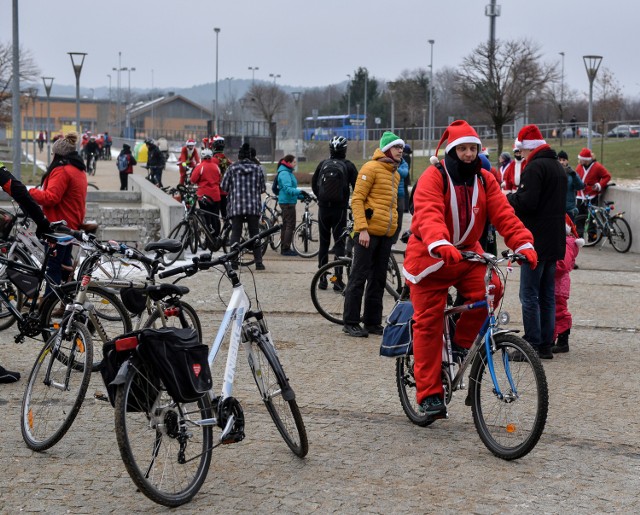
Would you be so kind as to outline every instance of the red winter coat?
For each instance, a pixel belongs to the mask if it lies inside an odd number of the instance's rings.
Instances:
[[[504,172],[502,182],[502,189],[508,192],[515,192],[519,186],[521,177],[523,160],[519,161],[514,158],[507,166]]]
[[[180,184],[184,184],[186,175],[186,171],[184,166],[181,164],[185,163],[190,167],[188,168],[194,169],[196,165],[200,163],[200,157],[196,148],[194,147],[191,151],[184,145],[181,150],[180,156],[178,160],[178,164],[180,177]]]
[[[527,248],[533,248],[533,236],[516,216],[513,209],[501,191],[498,183],[488,171],[481,170],[484,181],[484,186],[479,178],[475,180],[471,202],[472,215],[468,226],[464,234],[460,234],[460,221],[458,217],[458,202],[455,196],[455,188],[447,173],[449,184],[445,194],[442,173],[434,166],[430,166],[423,174],[416,185],[414,196],[414,213],[411,226],[412,236],[407,245],[403,273],[408,280],[416,284],[428,275],[438,270],[444,265],[444,261],[434,252],[439,245],[454,245],[461,250],[471,250],[479,253],[483,252],[479,241],[488,218],[504,238],[508,247],[517,251]],[[442,165],[446,167],[443,159]]]
[[[86,214],[87,176],[85,172],[68,164],[53,169],[45,180],[41,189],[31,189],[30,193],[36,202],[41,205],[46,216],[50,222],[65,220],[69,228],[78,230],[83,222]]]
[[[211,200],[215,202],[219,202],[221,198],[220,188],[221,176],[219,168],[211,159],[206,159],[199,164],[198,164],[191,174],[190,180],[192,184],[197,184],[198,188],[197,193],[199,198],[205,195]]]
[[[572,235],[567,235],[566,240],[566,250],[564,259],[558,260],[556,263],[555,280],[555,295],[562,297],[569,298],[570,294],[570,272],[573,270],[579,250],[584,244],[584,239],[577,239]]]
[[[593,198],[603,192],[605,187],[611,179],[611,175],[603,165],[596,161],[593,161],[588,165],[579,164],[576,168],[576,172],[577,174],[585,184],[585,188],[577,193],[579,199]],[[601,187],[600,191],[592,189],[597,182]]]

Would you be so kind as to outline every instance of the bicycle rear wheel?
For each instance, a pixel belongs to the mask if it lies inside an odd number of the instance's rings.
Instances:
[[[575,221],[576,228],[579,236],[585,240],[585,247],[595,246],[602,238],[602,232],[600,227],[594,219],[586,215],[577,215]]]
[[[621,253],[625,253],[630,249],[632,242],[632,235],[630,225],[624,218],[618,217],[610,218],[610,242],[615,250]]]
[[[539,358],[531,346],[523,339],[513,334],[503,333],[494,336],[495,346],[491,356],[498,385],[503,395],[502,399],[498,398],[489,370],[488,358],[483,346],[474,360],[469,377],[469,394],[474,422],[479,435],[486,447],[495,455],[506,460],[513,460],[526,455],[535,447],[545,427],[548,409],[548,391],[545,373]]]
[[[315,307],[320,314],[329,321],[340,325],[344,324],[344,296],[352,262],[351,258],[343,258],[328,263],[319,269],[314,276],[311,283],[311,295],[312,301]],[[326,279],[326,283],[322,279]]]
[[[46,343],[38,356],[31,371],[23,398],[21,413],[21,430],[24,441],[29,448],[36,451],[43,451],[55,445],[66,433],[75,419],[84,399],[90,381],[91,367],[87,365],[93,361],[93,346],[90,334],[84,325],[74,321],[69,335],[64,335],[59,331],[53,334]]]
[[[302,222],[295,228],[292,241],[293,248],[301,257],[310,258],[317,256],[319,249],[319,225],[317,220],[312,220],[308,223]]]
[[[209,393],[195,403],[178,403],[174,401],[148,367],[141,363],[130,361],[124,384],[118,385],[115,402],[115,427],[118,446],[125,466],[132,480],[142,493],[154,502],[170,507],[179,506],[191,500],[199,490],[207,476],[212,454],[212,426],[200,424],[206,419],[213,418]]]
[[[174,239],[178,240],[183,244],[179,252],[163,254],[163,262],[165,266],[169,266],[176,262],[183,254],[188,245],[191,240],[191,224],[187,221],[183,221],[173,228],[168,237],[170,239]]]
[[[164,308],[164,314],[166,321],[166,327],[183,328],[192,328],[197,331],[200,342],[203,342],[203,336],[201,322],[194,308],[186,302],[181,300],[172,303]],[[159,328],[164,326],[157,310],[154,310],[146,322],[143,328]]]
[[[398,298],[402,290],[404,281],[400,271],[399,266],[393,254],[390,254],[389,261],[387,267],[386,285],[385,286],[386,291],[395,298]]]
[[[255,259],[252,250],[241,255],[239,259],[240,266],[249,266],[255,263]],[[231,227],[224,233],[222,240],[223,250],[225,254],[231,251]],[[241,245],[250,238],[247,225],[243,223],[243,228],[240,240]],[[260,232],[264,231],[270,227],[265,219],[260,219],[258,231]],[[261,241],[261,255],[263,257],[269,242],[267,239]]]
[[[132,280],[136,278],[143,279],[150,276],[151,270],[150,265],[120,256],[101,254],[100,258],[93,270],[89,270],[89,265],[92,261],[91,256],[87,256],[79,267],[76,277],[80,278],[84,275],[90,274],[94,278],[107,282],[111,279],[126,280]]]
[[[420,411],[416,398],[416,384],[414,374],[414,357],[412,354],[403,356],[396,358],[396,382],[400,400],[403,410],[410,421],[419,426],[424,427],[429,425],[428,416]]]
[[[308,441],[306,431],[302,417],[295,399],[295,395],[283,370],[273,345],[261,334],[258,339],[253,339],[249,361],[253,375],[266,407],[280,434],[293,453],[299,457],[305,457],[308,451]]]

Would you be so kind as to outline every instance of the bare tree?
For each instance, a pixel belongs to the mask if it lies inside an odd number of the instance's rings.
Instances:
[[[508,123],[514,121],[517,114],[521,109],[527,96],[535,96],[544,89],[547,83],[556,79],[557,74],[553,65],[542,64],[539,47],[530,41],[523,39],[511,41],[496,41],[493,48],[487,43],[480,44],[469,56],[465,57],[456,77],[456,88],[465,101],[482,112],[490,119],[497,134],[498,153],[502,152],[503,144],[503,126]]]
[[[608,121],[621,119],[621,115],[625,101],[622,95],[620,86],[612,71],[605,67],[600,72],[597,77],[595,82],[596,96],[597,100],[595,106],[596,120]],[[604,130],[604,126],[600,129]]]
[[[246,95],[247,99],[249,100],[248,104],[254,112],[263,117],[269,126],[272,158],[275,162],[276,126],[274,120],[275,116],[286,106],[288,98],[286,94],[281,88],[274,84],[256,83],[249,90]]]
[[[11,44],[0,42],[0,121],[4,122],[10,119],[11,114],[9,108],[11,96],[11,87],[13,76],[12,64],[13,60],[13,49]],[[35,63],[30,52],[21,49],[19,53],[20,77],[20,81],[35,81],[40,74],[40,70]]]

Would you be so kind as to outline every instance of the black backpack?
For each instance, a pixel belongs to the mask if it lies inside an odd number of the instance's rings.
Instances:
[[[337,203],[344,202],[349,194],[349,189],[346,165],[343,161],[335,159],[327,159],[324,162],[318,176],[318,200],[322,202],[333,203]]]
[[[280,189],[278,183],[279,171],[278,173],[277,171],[276,176],[272,182],[272,186],[271,188],[274,195],[278,196],[279,194]]]

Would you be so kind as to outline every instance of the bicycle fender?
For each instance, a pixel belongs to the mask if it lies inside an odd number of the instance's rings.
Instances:
[[[624,211],[616,213],[613,217],[612,215],[612,218],[623,218],[623,216],[625,212]]]
[[[493,336],[495,336],[501,334],[520,333],[520,329],[498,329],[493,331]]]
[[[129,366],[129,360],[126,360],[120,367],[118,372],[116,376],[112,382],[111,381],[110,385],[117,385],[124,384],[127,374]]]

